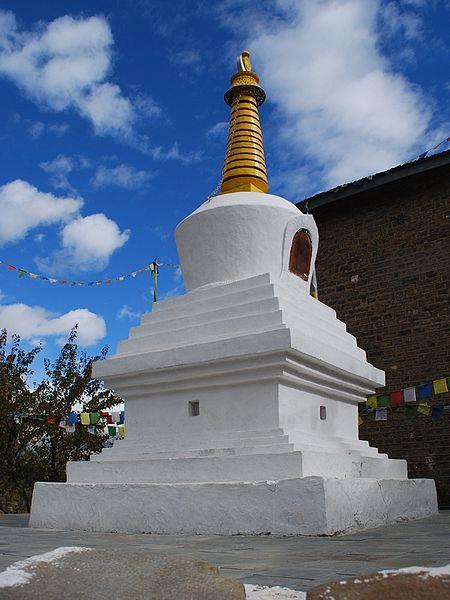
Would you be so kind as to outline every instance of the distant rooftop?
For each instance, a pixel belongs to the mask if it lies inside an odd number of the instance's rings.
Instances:
[[[450,164],[450,149],[433,155],[416,159],[402,164],[385,171],[371,175],[355,181],[338,186],[327,191],[321,192],[310,197],[298,203],[296,205],[304,210],[306,202],[309,211],[324,205],[365,191],[374,189],[383,185],[414,175]]]

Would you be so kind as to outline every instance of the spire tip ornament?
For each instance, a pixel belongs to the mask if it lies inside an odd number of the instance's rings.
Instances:
[[[249,52],[245,50],[237,59],[237,71],[231,78],[231,85],[225,94],[224,99],[231,109],[227,149],[222,172],[221,194],[245,191],[267,193],[268,185],[261,127],[259,119],[258,107],[264,103],[266,96],[264,91],[259,84],[259,76],[253,72]]]

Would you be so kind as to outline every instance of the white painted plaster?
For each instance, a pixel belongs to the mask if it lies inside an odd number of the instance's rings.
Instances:
[[[183,484],[116,484],[36,483],[29,526],[94,531],[142,532],[166,534],[254,534],[269,533],[281,535],[332,535],[336,533],[345,533],[434,514],[437,507],[433,480],[381,480],[358,478],[337,479],[314,477],[305,477],[280,481]]]
[[[33,502],[31,524],[75,526],[84,514],[75,508],[72,515],[52,514],[49,508],[72,497],[84,505],[96,506],[92,527],[109,531],[113,514],[118,530],[174,532],[187,531],[215,533],[256,533],[266,529],[279,533],[326,533],[377,525],[405,518],[423,516],[436,510],[434,481],[408,482],[405,460],[391,460],[358,438],[358,404],[384,383],[384,373],[367,362],[366,355],[332,309],[310,296],[308,284],[288,271],[290,247],[297,229],[306,228],[311,234],[314,262],[318,247],[318,233],[312,216],[304,214],[284,199],[266,194],[237,193],[211,199],[178,225],[176,236],[187,294],[157,303],[118,347],[116,355],[94,365],[94,373],[125,399],[127,436],[87,462],[68,463],[68,484],[37,485]],[[187,508],[201,507],[201,519],[184,522]],[[274,481],[280,507],[273,505],[273,489],[266,481]],[[199,414],[193,417],[189,412],[190,402],[198,402]],[[326,419],[320,419],[320,406],[326,407]],[[387,506],[382,498],[391,498],[392,505]]]

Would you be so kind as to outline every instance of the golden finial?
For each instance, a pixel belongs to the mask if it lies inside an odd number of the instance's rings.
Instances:
[[[241,191],[268,192],[268,186],[262,134],[259,118],[258,107],[265,101],[265,91],[260,87],[258,75],[251,70],[250,53],[244,50],[237,60],[237,72],[231,77],[231,86],[224,96],[225,101],[231,108],[230,120],[227,149],[223,168],[221,188],[221,194]]]

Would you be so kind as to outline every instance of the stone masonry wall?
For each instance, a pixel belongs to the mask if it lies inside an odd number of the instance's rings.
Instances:
[[[393,391],[450,375],[450,313],[449,309],[450,241],[450,167],[446,166],[340,200],[318,208],[313,211],[319,230],[320,241],[317,268],[319,299],[337,310],[338,317],[346,323],[348,331],[357,337],[358,345],[366,350],[369,361],[386,372],[386,388],[378,389],[378,393]],[[416,420],[406,419],[404,407],[394,411],[388,409],[388,421],[375,422],[373,414],[365,417],[359,435],[393,458],[407,458],[410,478],[435,478],[440,506],[450,506],[450,410],[446,410],[440,420],[432,421],[431,416],[419,415]],[[450,405],[450,393],[432,397],[430,403]]]

